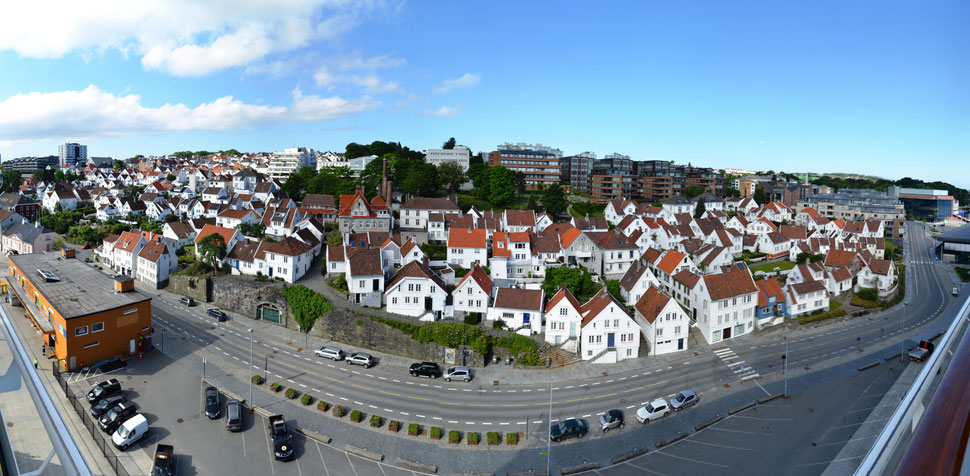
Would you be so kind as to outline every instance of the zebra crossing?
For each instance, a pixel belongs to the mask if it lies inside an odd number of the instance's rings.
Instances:
[[[740,380],[744,381],[760,377],[760,374],[750,367],[745,365],[745,361],[740,358],[734,351],[729,348],[725,347],[713,351],[734,373]]]

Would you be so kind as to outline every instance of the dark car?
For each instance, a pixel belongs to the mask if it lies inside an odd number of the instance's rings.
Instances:
[[[215,387],[209,386],[204,390],[204,404],[206,416],[210,419],[215,419],[219,417],[221,412],[220,401],[220,396],[219,392]]]
[[[125,402],[115,406],[100,416],[98,422],[101,430],[110,435],[126,420],[138,412],[137,406],[132,402]]]
[[[156,450],[151,475],[154,476],[172,476],[174,473],[174,447],[170,445],[158,444]]]
[[[690,390],[686,390],[681,392],[670,401],[671,408],[677,411],[685,409],[698,403],[699,402],[699,398],[696,393]]]
[[[606,412],[600,416],[599,421],[603,432],[605,433],[614,428],[624,428],[624,419],[623,412],[617,408]]]
[[[114,406],[128,401],[123,395],[114,395],[102,399],[97,403],[91,407],[90,412],[91,416],[95,418],[100,418],[100,416],[108,411]]]
[[[214,318],[218,321],[221,322],[226,320],[227,314],[217,308],[212,308],[207,311],[207,315]]]
[[[282,415],[274,415],[269,417],[269,427],[273,442],[275,459],[285,461],[291,460],[294,456],[294,450],[291,441],[291,437]]]
[[[120,392],[121,388],[120,382],[116,379],[112,378],[95,384],[86,396],[87,401],[92,404],[99,401],[103,397]]]
[[[435,379],[442,375],[442,371],[438,364],[431,362],[419,362],[411,365],[409,369],[411,377],[424,376]]]
[[[233,432],[242,430],[242,405],[240,401],[236,399],[231,399],[227,401],[226,408],[226,429]]]
[[[550,431],[550,438],[552,441],[559,442],[571,438],[582,438],[588,431],[588,425],[585,420],[572,418],[565,420],[552,427]]]

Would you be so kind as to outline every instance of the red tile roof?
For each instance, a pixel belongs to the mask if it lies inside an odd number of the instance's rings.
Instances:
[[[473,229],[469,231],[467,228],[450,228],[448,238],[448,247],[465,248],[486,248],[486,229]]]
[[[542,307],[543,294],[542,290],[538,290],[511,288],[497,288],[493,308],[516,309],[534,311],[541,311]]]
[[[308,253],[312,249],[310,245],[291,236],[274,243],[266,243],[263,248],[263,251],[288,256],[296,256]]]
[[[466,280],[474,280],[479,285],[482,290],[488,294],[491,292],[492,285],[492,281],[481,267],[477,263],[473,269],[468,272],[459,282],[455,289],[459,289]]]
[[[557,293],[549,301],[546,306],[547,310],[555,307],[561,300],[565,299],[578,313],[581,307],[580,303],[576,299],[563,283]]]
[[[492,253],[493,257],[510,257],[511,255],[507,238],[507,234],[504,232],[494,232],[492,239]]]
[[[768,306],[769,304],[768,298],[772,296],[776,297],[776,303],[784,302],[785,298],[784,293],[779,282],[775,279],[769,278],[767,279],[763,279],[755,282],[759,290],[758,305],[760,307]]]
[[[573,242],[577,238],[583,233],[580,230],[574,227],[571,227],[562,234],[561,239],[562,244],[563,248],[568,248]]]
[[[391,289],[399,282],[408,277],[429,279],[435,283],[440,289],[445,290],[447,285],[426,265],[423,262],[415,260],[402,267],[386,287],[387,291]]]
[[[709,275],[703,277],[712,301],[718,301],[720,300],[757,292],[757,288],[749,272],[736,271],[734,272]]]
[[[626,315],[626,310],[625,306],[614,298],[604,287],[592,298],[579,309],[582,316],[581,329],[589,323],[612,303],[616,305],[619,310]]]
[[[634,306],[637,311],[648,323],[653,324],[660,313],[671,299],[669,296],[663,293],[654,286],[650,286],[646,292]]]
[[[848,268],[852,266],[853,262],[857,255],[855,252],[839,250],[833,248],[829,250],[824,263],[828,267],[841,267]]]
[[[237,231],[236,229],[225,228],[210,224],[206,224],[198,234],[194,241],[195,243],[199,243],[204,238],[212,234],[219,234],[227,245],[229,244],[232,238]]]
[[[656,267],[660,269],[669,275],[673,275],[676,268],[683,260],[686,256],[685,254],[675,250],[669,250],[664,255],[660,262],[656,264]]]

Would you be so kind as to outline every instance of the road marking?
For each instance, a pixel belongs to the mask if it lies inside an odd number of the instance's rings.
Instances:
[[[445,402],[439,402],[439,404],[445,405],[462,406],[462,404],[461,403]]]
[[[521,422],[516,422],[517,425],[523,425],[528,423],[524,421],[519,421]]]
[[[393,413],[393,410],[385,408],[383,410],[387,412],[389,412]]]
[[[638,390],[643,388],[643,386],[638,386],[640,387],[637,387],[625,390],[624,391],[623,393],[626,393]]]
[[[439,417],[432,417],[432,419],[440,421],[441,420],[443,420]]]
[[[357,405],[363,405],[363,403],[358,401],[354,401],[353,403]]]
[[[670,380],[664,380],[648,385],[647,386],[647,387],[651,387],[656,386],[667,382]]]
[[[430,401],[430,399],[429,398],[417,397],[413,396],[409,396],[406,398],[417,400],[426,401]]]
[[[616,395],[618,394],[615,391],[614,393],[606,394],[594,397],[592,398],[595,399],[603,398]]]
[[[491,404],[468,404],[468,406],[477,407],[495,407],[495,405]]]
[[[382,391],[378,391],[381,393],[398,397],[402,396],[399,394],[388,392],[381,390]]]
[[[501,406],[504,407],[523,407],[528,405],[526,404],[505,404]]]

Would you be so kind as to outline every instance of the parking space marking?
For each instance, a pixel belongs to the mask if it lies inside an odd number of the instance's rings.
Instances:
[[[709,428],[716,430],[742,434],[752,434],[770,436],[774,436],[774,433],[754,432],[750,431],[734,430],[722,428],[715,426]]]
[[[713,463],[680,456],[668,453],[661,450],[662,451],[657,451],[653,454],[659,454],[667,456],[674,458],[692,462],[714,466],[724,468],[728,468],[728,466],[716,463]]]
[[[704,445],[723,448],[737,450],[753,451],[753,448],[748,448],[732,446],[705,442],[700,441],[690,438],[684,439],[686,441]]]
[[[639,470],[649,473],[661,476],[667,476],[663,473],[660,473],[640,466],[633,463],[629,461],[622,463],[631,466]]]

